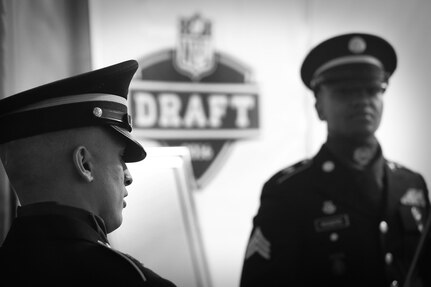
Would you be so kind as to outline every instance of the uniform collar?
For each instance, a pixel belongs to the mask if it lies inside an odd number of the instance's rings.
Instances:
[[[387,189],[385,174],[385,160],[380,149],[378,151],[373,161],[365,169],[357,169],[347,165],[336,157],[325,143],[313,160],[314,165],[313,176],[319,179],[315,181],[316,191],[323,194],[326,197],[333,199],[341,205],[348,206],[353,210],[371,218],[374,218],[380,214],[379,207],[379,201],[383,199]],[[375,205],[363,204],[357,204],[364,195],[366,199],[369,195],[375,199]]]
[[[347,156],[349,149],[347,148],[344,150],[341,149],[334,151],[333,147],[331,148],[328,143],[325,143],[319,152],[316,156],[315,160],[317,164],[321,165],[324,172],[331,172],[336,166],[343,166],[342,170],[349,173],[349,174],[364,173],[371,175],[375,178],[381,188],[383,184],[384,170],[385,160],[380,145],[376,145],[376,150],[372,158],[368,163],[368,164],[362,167],[359,167],[353,164],[353,159],[349,159]],[[334,167],[334,168],[326,171],[325,166],[330,161]],[[349,151],[353,152],[352,150]]]
[[[360,142],[351,140],[347,138],[343,138],[338,136],[329,136],[325,145],[332,155],[338,160],[346,166],[360,170],[369,169],[382,154],[380,146],[377,140],[374,136]]]
[[[95,231],[96,231],[100,238],[103,242],[108,243],[107,236],[106,228],[103,219],[96,215],[90,212],[83,209],[70,206],[62,205],[55,202],[41,202],[23,206],[19,206],[17,210],[17,217],[25,219],[25,218],[39,216],[47,216],[64,217],[76,220],[85,223]]]

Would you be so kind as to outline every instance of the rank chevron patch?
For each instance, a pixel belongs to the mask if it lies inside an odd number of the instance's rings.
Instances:
[[[250,238],[249,243],[247,247],[245,258],[246,260],[250,258],[253,254],[257,253],[258,254],[265,259],[270,260],[271,245],[269,241],[265,238],[259,227],[257,227],[253,233],[252,237]]]

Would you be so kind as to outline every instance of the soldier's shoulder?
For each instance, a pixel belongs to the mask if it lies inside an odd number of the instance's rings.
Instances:
[[[129,286],[128,283],[139,284],[135,286],[139,286],[146,281],[145,276],[129,256],[109,246],[109,245],[98,240],[98,244],[87,242],[84,257],[86,258],[85,263],[82,263],[81,268],[93,268],[94,274],[99,276],[101,272],[105,272],[105,279],[112,282],[120,281],[118,274],[122,274],[122,277],[127,277],[127,279],[124,286]],[[118,272],[114,272],[115,269]],[[124,278],[120,280],[124,280]]]
[[[415,176],[420,176],[420,174],[412,169],[406,166],[394,161],[388,160],[386,160],[386,164],[390,171],[396,174],[402,174],[408,176],[408,175]]]
[[[282,169],[273,175],[267,182],[267,184],[272,185],[279,185],[287,182],[297,176],[299,176],[308,170],[312,165],[313,160],[311,159],[304,159],[294,164]]]

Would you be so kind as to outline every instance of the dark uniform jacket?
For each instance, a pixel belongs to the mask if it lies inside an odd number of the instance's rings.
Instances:
[[[324,145],[316,156],[311,160],[303,161],[278,173],[265,183],[261,197],[261,204],[253,223],[253,228],[247,248],[241,279],[241,286],[389,286],[401,286],[410,264],[426,220],[429,204],[427,187],[422,176],[399,165],[384,159],[381,152],[370,168],[363,171],[348,168],[339,162]],[[411,286],[426,286],[419,282],[415,272],[415,277]]]
[[[14,221],[10,230],[0,250],[0,274],[1,286],[167,286],[171,287],[175,285],[159,276],[128,255],[119,252],[109,246],[103,221],[99,217],[80,209],[58,205],[54,203],[42,203],[18,208],[18,216]]]

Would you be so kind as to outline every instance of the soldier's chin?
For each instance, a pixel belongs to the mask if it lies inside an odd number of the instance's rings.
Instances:
[[[113,222],[111,221],[108,225],[105,221],[106,229],[108,234],[114,231],[120,227],[123,221],[123,217],[122,214],[118,214],[120,215],[116,218],[115,222]]]
[[[368,125],[370,126],[360,127],[362,128],[352,129],[350,132],[350,137],[358,140],[365,139],[372,137],[373,137],[377,129],[372,125]]]

